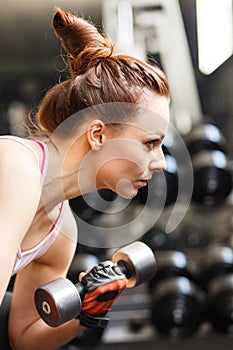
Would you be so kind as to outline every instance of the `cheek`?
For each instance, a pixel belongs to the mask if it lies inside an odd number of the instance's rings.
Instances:
[[[104,148],[101,153],[99,162],[99,174],[104,178],[108,177],[108,182],[110,179],[115,182],[122,178],[129,179],[138,179],[145,171],[148,167],[149,160],[148,159],[148,153],[140,143],[136,143],[135,141],[121,140],[121,142],[109,142]]]
[[[119,177],[132,178],[137,177],[137,175],[143,173],[145,168],[144,166],[144,162],[139,156],[138,158],[134,158],[134,161],[127,159],[121,159],[113,161],[111,165],[111,169],[120,170],[118,171],[118,175]]]
[[[119,181],[123,179],[130,180],[138,179],[144,171],[143,162],[135,161],[134,162],[127,159],[116,159],[110,161],[106,163],[100,168],[99,173],[98,175],[102,177],[103,178],[107,178],[109,183],[115,184]]]
[[[107,142],[104,146],[101,151],[100,158],[100,162],[103,164],[109,163],[116,168],[120,166],[122,168],[130,168],[137,167],[143,169],[145,168],[146,161],[148,161],[148,154],[144,146],[139,142],[133,140],[121,139],[111,140]]]

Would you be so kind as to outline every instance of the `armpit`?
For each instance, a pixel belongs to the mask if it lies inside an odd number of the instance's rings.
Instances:
[[[78,228],[77,223],[69,205],[68,201],[65,201],[64,204],[65,207],[64,210],[65,211],[63,217],[62,223],[60,228],[61,234],[62,234],[71,240],[76,243],[78,242]]]

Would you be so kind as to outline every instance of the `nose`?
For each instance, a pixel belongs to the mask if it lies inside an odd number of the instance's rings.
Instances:
[[[149,170],[153,172],[160,172],[165,170],[167,166],[167,165],[164,154],[162,148],[160,148],[155,151],[154,156],[150,163],[149,164]]]

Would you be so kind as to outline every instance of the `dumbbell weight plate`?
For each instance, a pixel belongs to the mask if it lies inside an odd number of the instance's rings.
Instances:
[[[70,200],[70,206],[73,211],[78,217],[87,222],[92,222],[95,217],[99,216],[108,209],[112,201],[116,200],[117,194],[109,189],[99,189],[101,190],[94,191],[81,196],[76,197]]]
[[[52,327],[56,327],[78,316],[81,310],[82,305],[80,295],[80,293],[75,285],[69,280],[65,278],[58,278],[37,289],[35,293],[35,304],[38,312],[41,317],[46,323]]]
[[[122,248],[114,253],[112,257],[112,261],[116,263],[121,266],[121,265],[126,263],[131,271],[131,277],[126,276],[128,279],[128,283],[127,287],[131,288],[142,283],[147,281],[155,275],[156,271],[156,260],[154,255],[151,249],[145,244],[142,242],[138,241],[133,243]]]
[[[233,273],[233,249],[229,247],[225,246],[212,246],[204,251],[203,257],[200,263],[200,269],[201,271],[199,280],[202,286],[206,289],[211,281],[215,280],[218,276],[222,276],[229,273]]]
[[[207,205],[215,205],[221,203],[230,193],[232,189],[232,178],[231,171],[229,168],[227,159],[224,153],[220,151],[202,151],[195,155],[192,160],[194,172],[194,179],[193,200],[199,203]]]
[[[168,250],[166,251],[157,251],[156,253],[157,267],[157,272],[156,274],[148,283],[149,290],[152,291],[156,285],[157,285],[161,282],[159,281],[175,276],[191,278],[190,273],[188,270],[188,263],[186,255],[183,252],[179,251],[172,250]]]
[[[226,274],[216,278],[210,282],[208,290],[209,297],[208,306],[208,313],[210,320],[217,331],[229,334],[233,334],[233,274]]]
[[[161,335],[172,337],[178,337],[188,335],[194,333],[198,328],[202,320],[204,308],[205,295],[195,284],[185,277],[178,277],[176,276],[163,280],[156,286],[152,292],[151,313],[152,323]]]
[[[189,151],[191,155],[193,155],[203,150],[220,150],[224,152],[225,152],[226,148],[226,140],[222,133],[220,131],[215,125],[211,124],[204,124],[197,126],[184,138]]]
[[[158,228],[153,227],[153,228],[146,232],[142,238],[142,241],[146,244],[154,251],[163,250],[172,249],[172,244],[173,246],[174,242],[172,239],[170,234],[165,232],[165,230]],[[157,253],[156,256],[157,258]]]
[[[187,224],[183,226],[179,232],[177,242],[178,240],[179,247],[182,249],[188,249],[186,248],[196,249],[201,248],[208,247],[211,241],[212,237],[208,230],[207,229],[203,227],[203,223],[196,223],[194,224]]]

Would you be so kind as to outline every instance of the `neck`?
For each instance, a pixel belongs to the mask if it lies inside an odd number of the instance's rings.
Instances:
[[[95,190],[95,184],[93,184],[92,175],[94,173],[92,167],[92,162],[83,162],[88,151],[87,147],[80,140],[70,147],[65,146],[63,141],[58,142],[50,141],[47,144],[49,157],[48,166],[42,192],[42,201],[41,205],[45,206],[46,210],[50,210],[63,201],[70,199]]]

